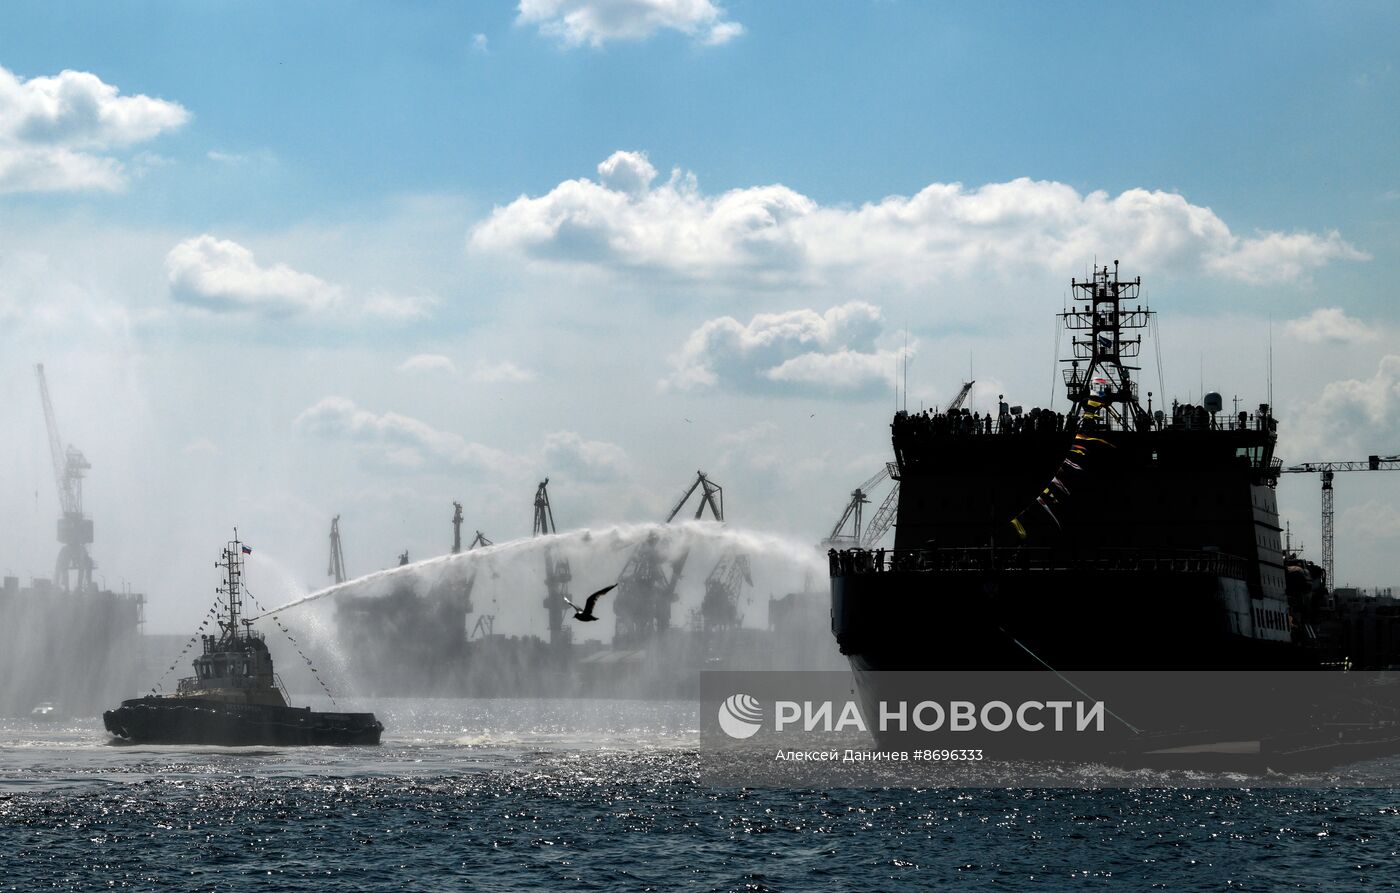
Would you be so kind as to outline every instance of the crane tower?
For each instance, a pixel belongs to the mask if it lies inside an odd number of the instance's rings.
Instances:
[[[1333,481],[1337,472],[1390,470],[1400,470],[1400,455],[1379,456],[1371,455],[1365,461],[1309,462],[1282,468],[1280,473],[1316,473],[1321,475],[1321,535],[1322,565],[1325,571],[1327,586],[1335,588],[1338,582],[1334,575],[1334,496]]]
[[[630,556],[618,579],[616,640],[622,643],[644,640],[669,628],[672,606],[678,597],[677,588],[689,554],[689,547],[684,545],[669,559],[663,552],[659,536],[654,531]],[[708,507],[714,520],[723,522],[723,489],[699,470],[695,479],[681,497],[666,519],[667,524],[674,520],[694,494],[700,492],[694,519],[702,519]]]
[[[556,558],[552,544],[545,547],[544,556],[547,594],[543,604],[548,613],[550,640],[551,646],[562,646],[570,641],[570,632],[564,625],[565,601],[570,595],[568,583],[571,579],[571,568],[567,558]],[[548,482],[548,478],[538,484],[534,502],[534,521],[533,536],[552,535],[557,533],[547,489]]]
[[[339,524],[340,515],[333,517],[330,533],[330,552],[328,568],[328,574],[333,580],[335,584],[345,583],[346,577]]]
[[[36,371],[62,515],[57,523],[57,537],[61,545],[55,568],[54,583],[66,590],[87,591],[92,589],[92,572],[95,565],[86,547],[93,542],[93,521],[84,515],[82,505],[82,480],[91,466],[80,450],[70,444],[64,451],[50,397],[43,365],[36,364]],[[71,576],[76,570],[76,582]]]

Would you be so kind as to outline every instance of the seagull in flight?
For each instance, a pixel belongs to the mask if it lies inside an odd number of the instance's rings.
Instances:
[[[584,622],[595,621],[600,619],[592,613],[599,598],[614,588],[618,584],[612,584],[593,593],[586,598],[585,606],[581,609],[566,597],[564,601],[575,611],[574,619]]]

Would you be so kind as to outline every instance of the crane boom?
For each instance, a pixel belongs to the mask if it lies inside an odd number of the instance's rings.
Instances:
[[[950,413],[959,410],[965,401],[971,389],[975,383],[975,380],[964,383],[958,394],[949,405],[945,412]]]
[[[1310,473],[1341,472],[1372,470],[1400,470],[1400,455],[1384,456],[1372,455],[1365,461],[1323,462],[1308,462],[1282,468],[1281,473]]]
[[[697,471],[697,478],[684,493],[666,518],[666,523],[672,522],[698,487],[702,492],[694,517],[697,521],[702,517],[706,506],[710,507],[714,519],[721,522],[724,520],[722,487],[709,480],[704,471]]]
[[[820,548],[864,546],[867,541],[874,542],[884,535],[893,521],[893,516],[897,500],[898,486],[896,482],[893,492],[882,503],[870,527],[863,526],[862,507],[869,503],[869,492],[888,478],[897,478],[898,468],[894,462],[887,462],[880,470],[851,492],[849,500],[842,514]],[[876,523],[884,526],[871,540]],[[842,533],[850,522],[851,534]]]
[[[36,372],[45,419],[57,491],[62,511],[68,513],[80,510],[76,505],[69,478],[66,460],[48,388],[43,364],[36,364]]]
[[[864,549],[873,549],[885,535],[893,523],[896,514],[900,487],[897,481],[881,504],[861,538],[860,547]]]

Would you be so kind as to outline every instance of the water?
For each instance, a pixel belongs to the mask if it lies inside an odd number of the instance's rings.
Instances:
[[[1089,888],[1254,890],[1379,888],[1400,884],[1400,799],[1393,790],[961,790],[859,789],[751,790],[714,788],[703,781],[695,705],[689,702],[400,700],[346,705],[376,710],[388,726],[382,748],[217,748],[109,746],[94,720],[43,726],[15,720],[0,725],[0,889],[377,890],[922,890],[957,881],[963,889]]]

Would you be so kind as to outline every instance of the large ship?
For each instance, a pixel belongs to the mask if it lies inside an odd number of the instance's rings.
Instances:
[[[1283,551],[1275,490],[1282,463],[1275,457],[1276,423],[1271,405],[1225,411],[1219,394],[1204,394],[1200,405],[1164,404],[1149,391],[1143,401],[1134,364],[1154,315],[1139,302],[1140,278],[1120,279],[1117,261],[1073,282],[1073,303],[1059,315],[1071,335],[1063,376],[1069,402],[1064,412],[1013,407],[1000,398],[995,412],[897,412],[890,427],[899,490],[894,549],[830,551],[832,630],[867,702],[878,696],[884,671],[1050,671],[1069,678],[1082,671],[1315,670],[1361,666],[1337,632],[1338,614],[1319,568]],[[1368,656],[1380,668],[1397,658],[1377,652]]]
[[[180,680],[175,694],[126,700],[118,708],[102,714],[108,732],[125,742],[158,744],[259,745],[335,745],[378,744],[383,727],[372,713],[317,712],[307,707],[291,707],[273,667],[272,656],[262,635],[252,629],[252,621],[241,617],[243,555],[248,550],[236,537],[225,546],[219,566],[225,570],[224,585],[218,590],[226,611],[219,619],[219,634],[202,635],[202,653],[193,660],[195,675]]]

